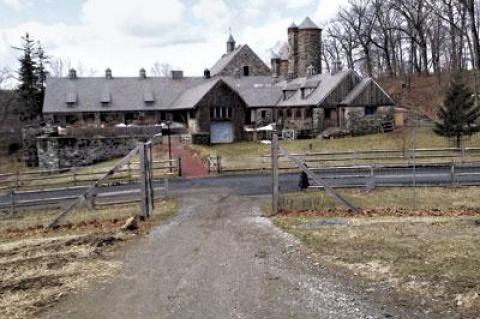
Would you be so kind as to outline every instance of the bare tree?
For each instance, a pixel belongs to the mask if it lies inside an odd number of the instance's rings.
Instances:
[[[172,69],[172,66],[168,63],[161,63],[157,61],[158,62],[155,62],[151,68],[150,73],[151,71],[152,76],[159,77],[167,77],[169,76]]]
[[[98,75],[98,70],[94,68],[90,67],[86,67],[80,60],[74,65],[69,57],[52,57],[49,62],[49,74],[54,77],[64,77],[68,76],[70,69],[75,68],[78,76],[82,76],[86,77]]]

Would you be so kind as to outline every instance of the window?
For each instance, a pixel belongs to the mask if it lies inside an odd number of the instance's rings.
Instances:
[[[297,119],[301,119],[302,117],[302,110],[300,109],[296,109],[295,118]]]
[[[266,119],[266,111],[261,111],[261,119],[264,119],[262,120]]]
[[[249,76],[250,74],[250,70],[249,66],[244,66],[243,69],[243,76]]]
[[[291,109],[288,109],[287,111],[286,118],[292,118],[293,113]]]
[[[213,120],[231,120],[233,116],[233,109],[230,107],[212,107],[210,110],[210,119]]]
[[[308,119],[312,118],[313,116],[313,114],[312,109],[309,108],[305,110],[305,118]]]
[[[377,110],[377,107],[375,106],[366,106],[365,109],[365,115],[372,115],[376,114]]]
[[[332,115],[332,109],[325,109],[325,119],[331,119]]]

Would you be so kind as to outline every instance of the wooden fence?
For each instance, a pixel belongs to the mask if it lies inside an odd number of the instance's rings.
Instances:
[[[316,168],[329,167],[343,165],[363,165],[375,163],[378,164],[411,164],[414,160],[420,163],[425,162],[462,162],[476,160],[480,159],[480,148],[448,148],[428,149],[409,150],[381,150],[359,151],[325,152],[298,154],[292,154],[293,156],[306,162],[309,167]],[[271,171],[271,155],[258,155],[256,156],[242,156],[230,157],[210,156],[204,160],[205,164],[209,169],[212,174],[221,174]],[[285,156],[279,156],[279,170],[289,170],[296,169],[296,165]]]
[[[108,168],[102,169],[80,168],[70,168],[69,169],[26,171],[28,172],[19,172],[4,174],[0,174],[0,193],[6,193],[24,191],[39,191],[60,188],[67,188],[83,186],[91,184],[95,182],[108,171]],[[152,166],[153,176],[154,179],[162,179],[167,176],[182,176],[181,162],[181,158],[170,160],[154,161]],[[108,185],[113,185],[129,183],[137,181],[141,172],[139,162],[132,162],[125,165],[120,169],[108,180]]]

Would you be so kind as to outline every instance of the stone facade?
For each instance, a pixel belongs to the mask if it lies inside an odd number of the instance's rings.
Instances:
[[[43,129],[40,127],[27,127],[22,130],[23,154],[23,160],[27,165],[29,167],[33,167],[37,166],[38,162],[37,147],[37,137],[43,134]]]
[[[89,138],[57,137],[39,137],[37,140],[38,162],[41,169],[55,169],[86,166],[91,165],[97,162],[127,155],[132,150],[137,146],[137,139],[130,137]]]
[[[288,28],[288,38],[289,52],[288,73],[291,78],[297,78],[298,76],[299,55],[298,48],[298,35],[299,31],[297,25],[293,25]]]
[[[298,70],[297,77],[307,77],[307,68],[312,64],[317,74],[322,73],[322,67],[321,54],[322,50],[321,43],[322,43],[321,39],[322,29],[306,29],[298,31]]]
[[[239,75],[246,75],[242,72],[244,71],[244,67],[248,67],[249,71],[249,76],[266,76],[271,75],[271,70],[255,53],[248,45],[244,45],[231,61],[221,72],[216,75],[221,76],[230,76],[234,75],[239,72]]]

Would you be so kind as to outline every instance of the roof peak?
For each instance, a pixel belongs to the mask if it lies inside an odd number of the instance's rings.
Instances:
[[[292,22],[292,24],[287,28],[290,29],[295,29],[299,27],[294,23],[296,22]]]
[[[229,37],[227,41],[229,43],[235,43],[236,42],[231,32],[229,35]]]
[[[317,24],[314,23],[311,18],[307,16],[301,24],[300,23],[299,29],[320,29]]]

